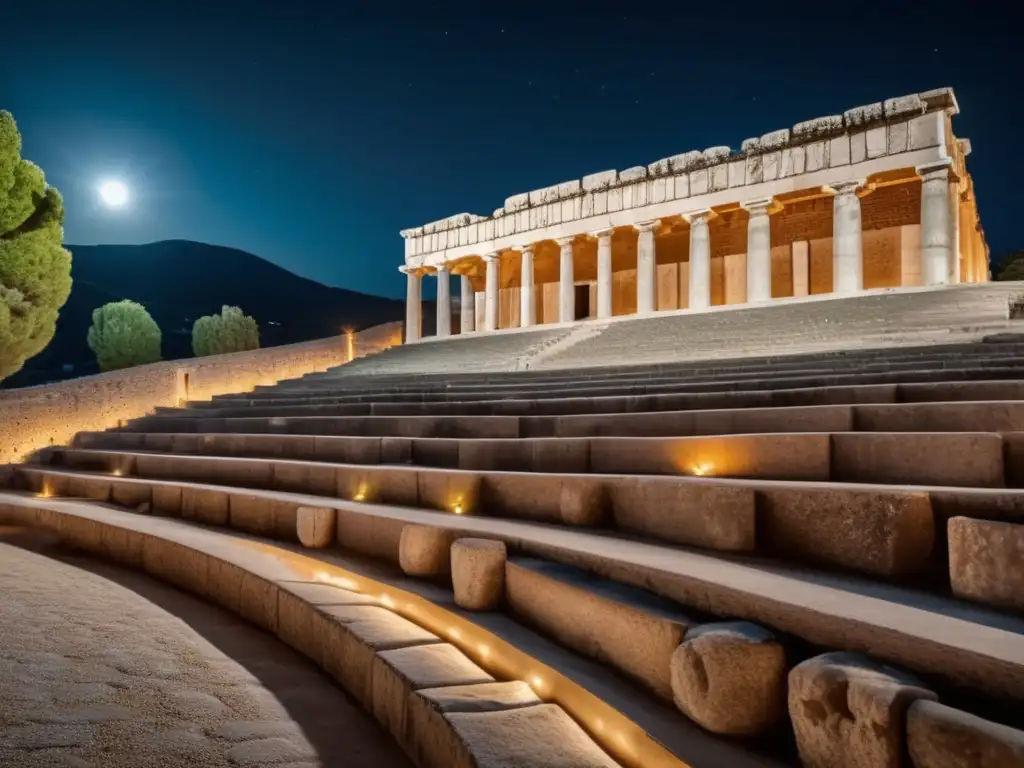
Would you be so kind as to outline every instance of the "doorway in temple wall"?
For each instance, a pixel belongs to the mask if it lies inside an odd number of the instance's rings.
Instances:
[[[590,285],[589,284],[578,284],[574,286],[575,296],[575,314],[574,319],[577,320],[587,319],[590,315]]]

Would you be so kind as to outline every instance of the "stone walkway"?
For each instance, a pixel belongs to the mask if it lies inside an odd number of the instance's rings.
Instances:
[[[353,742],[339,745],[344,757],[321,755],[274,695],[254,676],[182,621],[136,593],[90,571],[0,542],[0,766],[22,768],[85,768],[259,766],[306,768],[314,766],[403,766],[409,764],[364,712],[352,706],[330,682],[298,656],[291,659],[315,695],[340,697],[340,701],[319,702],[322,717],[335,718],[334,729]],[[260,630],[236,622],[232,632],[252,633],[258,642],[281,645]],[[273,651],[294,655],[283,646]],[[174,593],[160,584],[152,587]],[[193,600],[177,592],[177,599]]]

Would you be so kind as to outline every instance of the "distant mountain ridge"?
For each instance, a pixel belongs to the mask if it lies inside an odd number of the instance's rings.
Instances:
[[[323,285],[292,273],[253,254],[237,249],[181,240],[170,240],[141,245],[65,245],[72,253],[72,293],[61,311],[54,339],[43,353],[28,361],[23,370],[5,382],[3,386],[23,386],[96,373],[95,360],[86,340],[93,310],[109,302],[128,298],[144,305],[162,329],[164,359],[191,358],[191,331],[193,322],[200,316],[219,312],[223,304],[239,306],[259,323],[262,346],[273,346],[335,335],[350,327],[356,330],[404,318],[404,302]]]

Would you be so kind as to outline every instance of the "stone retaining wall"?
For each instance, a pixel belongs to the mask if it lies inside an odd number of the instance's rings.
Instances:
[[[188,400],[207,400],[216,395],[248,391],[259,385],[271,385],[279,381],[327,369],[355,358],[380,351],[401,342],[401,323],[396,322],[373,327],[362,332],[303,343],[210,357],[162,362],[48,385],[0,391],[0,465],[24,460],[32,451],[51,445],[67,444],[77,432],[104,430],[149,413],[159,406],[174,407]]]

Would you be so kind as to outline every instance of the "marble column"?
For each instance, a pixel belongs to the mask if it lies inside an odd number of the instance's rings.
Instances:
[[[521,254],[520,322],[521,327],[530,327],[536,324],[536,312],[534,266],[534,254],[532,245],[525,245],[520,248]]]
[[[451,335],[451,328],[450,273],[445,265],[440,265],[437,270],[436,332],[436,337],[446,337]]]
[[[637,314],[648,314],[654,312],[656,308],[656,269],[655,236],[654,230],[660,221],[654,220],[633,225],[638,232],[637,255]]]
[[[403,267],[399,269],[407,275],[406,317],[405,322],[405,343],[414,343],[420,339],[421,333],[420,315],[421,311],[421,284],[418,270],[407,267]]]
[[[690,237],[689,310],[699,310],[709,308],[711,300],[710,240],[708,222],[712,212],[708,209],[704,209],[683,215],[690,224]]]
[[[612,235],[613,229],[610,228],[594,232],[593,235],[598,239],[597,262],[597,318],[608,318],[612,316]]]
[[[483,256],[486,266],[485,293],[485,331],[494,331],[498,329],[498,286],[499,254],[495,253]]]
[[[460,334],[472,333],[475,329],[476,312],[475,303],[475,292],[470,278],[464,274],[460,278]]]
[[[747,240],[747,302],[765,302],[771,300],[771,264],[770,209],[773,202],[771,198],[763,198],[740,204],[749,214]]]
[[[922,176],[921,215],[922,283],[926,285],[943,285],[949,282],[954,250],[952,240],[952,228],[949,194],[949,160],[941,163],[918,167],[917,171]]]
[[[853,294],[863,290],[863,246],[861,206],[857,191],[863,184],[864,180],[856,180],[830,185],[834,192],[833,203],[833,292],[839,294]]]
[[[559,297],[559,322],[571,322],[575,320],[575,289],[573,267],[573,245],[574,237],[558,238],[556,241],[560,248]]]
[[[959,284],[962,280],[962,263],[964,256],[962,252],[960,231],[961,225],[959,183],[952,174],[949,185],[950,216],[952,226],[951,243],[950,283]]]

